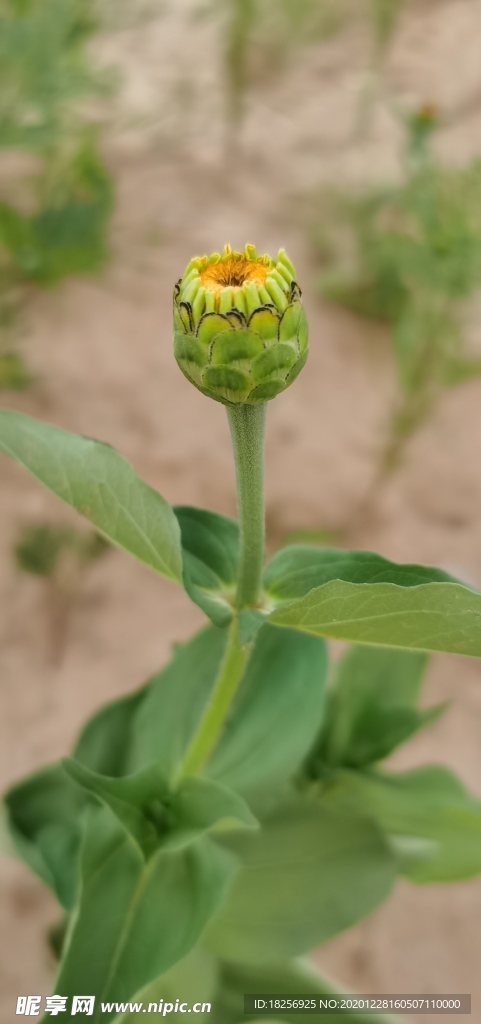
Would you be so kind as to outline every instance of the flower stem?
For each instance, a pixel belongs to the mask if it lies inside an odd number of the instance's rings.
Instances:
[[[261,587],[264,557],[265,523],[264,500],[264,444],[265,404],[232,406],[227,409],[233,447],[236,471],[237,495],[240,532],[240,545],[239,568],[236,601],[237,607],[256,606]]]
[[[238,581],[236,599],[237,608],[230,625],[226,651],[212,693],[197,730],[187,751],[182,768],[182,774],[191,775],[200,771],[210,756],[218,741],[229,708],[240,681],[250,650],[249,645],[239,646],[239,609],[257,604],[261,587],[264,558],[265,519],[264,514],[264,439],[265,405],[229,407],[228,412],[235,460],[240,532],[240,548]]]
[[[186,755],[182,768],[182,775],[192,775],[201,770],[217,743],[226,715],[239,683],[250,650],[249,646],[239,647],[239,636],[238,617],[236,614],[231,622],[225,654],[211,696]]]

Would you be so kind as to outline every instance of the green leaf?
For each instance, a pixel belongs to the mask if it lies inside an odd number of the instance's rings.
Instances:
[[[187,955],[198,941],[207,922],[222,903],[236,867],[235,860],[206,837],[181,850],[157,852],[146,865],[138,850],[108,811],[99,808],[94,810],[87,833],[82,862],[82,895],[66,945],[66,951],[54,991],[64,996],[87,992],[97,998],[91,1024],[112,1020],[116,1012],[101,1012],[101,1001],[116,1002],[128,1000]]]
[[[179,783],[178,790],[174,793],[172,803],[175,826],[179,836],[194,837],[208,830],[219,832],[242,828],[257,829],[258,823],[245,801],[237,794],[219,782],[199,777],[185,777]]]
[[[277,805],[275,811],[263,821],[261,831],[248,839],[239,835],[230,837],[227,845],[241,856],[243,863],[224,906],[206,933],[207,946],[224,959],[255,963],[271,962],[298,955],[327,940],[365,917],[387,898],[396,877],[396,860],[381,832],[375,824],[353,811],[346,814],[318,804],[314,801],[300,798]]]
[[[481,657],[481,594],[461,584],[440,570],[414,565],[398,565],[369,552],[346,552],[293,546],[280,551],[267,568],[265,579],[266,599],[272,608],[268,620],[274,624],[358,643],[422,650],[438,650]]]
[[[16,851],[55,893],[61,904],[69,910],[74,904],[78,888],[78,870],[82,832],[83,811],[90,801],[67,773],[61,763],[56,763],[31,775],[10,789],[5,799],[7,824]],[[145,692],[144,688],[131,695],[107,704],[86,725],[74,750],[75,759],[95,771],[114,776],[122,775],[129,742],[129,732],[134,711],[142,701]]]
[[[8,828],[16,850],[31,868],[55,893],[59,901],[65,908],[70,909],[73,905],[77,894],[79,849],[82,831],[82,813],[86,803],[85,797],[75,784],[67,777],[60,764],[55,764],[34,774],[10,789],[5,798]]]
[[[147,685],[145,695],[132,721],[130,746],[126,754],[126,773],[131,774],[155,762],[168,781],[174,778],[201,718],[212,689],[223,657],[227,636],[226,631],[209,626],[197,634],[187,643],[178,648],[168,664]]]
[[[341,989],[325,978],[307,961],[297,960],[262,966],[222,963],[218,994],[214,1004],[218,1020],[225,1024],[235,1024],[242,1020],[255,1021],[255,1014],[244,1014],[244,994],[256,995],[281,994],[287,996],[300,995],[326,997],[347,994],[347,989]],[[341,1015],[353,1024],[388,1024],[388,1018],[378,1014],[359,1013],[354,1010],[347,1010]],[[304,1024],[306,1013],[292,1009],[279,1015],[279,1021],[289,1024]],[[321,1015],[322,1020],[332,1024],[339,1019],[339,1014],[333,1014],[323,1011]],[[258,1019],[267,1024],[268,1017],[263,1016]],[[277,1012],[273,1009],[272,1018]]]
[[[415,732],[429,724],[445,710],[445,705],[424,711],[417,708],[416,703],[427,662],[427,655],[416,652],[353,646],[337,662],[329,690],[325,720],[314,757],[321,771],[323,766],[362,767],[388,756],[395,747],[404,742]]]
[[[321,723],[326,665],[326,648],[322,639],[304,636],[294,631],[281,631],[265,624],[258,633],[224,732],[205,771],[212,778],[226,785],[257,805],[269,794],[282,788],[300,765],[312,743]],[[173,778],[182,762],[212,689],[222,660],[226,641],[226,632],[209,626],[176,652],[168,666],[152,680],[134,717],[131,728],[131,745],[127,761],[127,772],[132,773],[156,762],[167,780]]]
[[[197,1003],[212,1002],[214,998],[218,972],[217,961],[200,946],[196,946],[190,953],[154,982],[135,996],[136,1001],[144,1004],[145,1009],[151,1002],[175,1004],[176,1000],[184,1001],[192,1006]],[[125,1012],[116,1019],[116,1024],[145,1024],[144,1010]],[[200,1024],[204,1020],[211,1019],[212,1013],[195,1011],[195,1020]]]
[[[324,690],[327,671],[327,649],[323,639],[265,625],[259,633],[223,735],[207,769],[208,774],[240,792],[257,807],[262,801],[271,799],[294,775],[312,744],[322,721],[324,706]]]
[[[344,771],[325,795],[328,801],[372,816],[393,841],[393,846],[401,859],[401,871],[413,881],[419,883],[455,881],[481,874],[481,801],[470,794],[457,777],[443,766],[429,766],[402,773],[371,772],[364,774]]]
[[[377,585],[389,583],[405,588],[435,582],[458,582],[443,570],[409,564],[396,564],[375,553],[364,551],[348,551],[332,548],[322,548],[306,545],[292,545],[282,549],[274,555],[267,568],[264,579],[264,586],[270,600],[275,602],[276,606],[304,597],[312,591],[332,581],[343,581],[360,585],[366,584]]]
[[[185,588],[192,599],[211,619],[218,626],[228,625],[232,618],[233,601],[235,594],[237,578],[239,550],[239,529],[237,521],[216,513],[185,506],[178,506],[173,509],[180,525],[183,551],[183,575]]]
[[[106,704],[86,723],[73,750],[74,759],[99,774],[117,777],[127,774],[126,765],[130,743],[132,724],[136,712],[141,706],[148,689],[148,684],[131,694]]]
[[[0,450],[25,467],[50,490],[84,516],[112,542],[167,578],[180,583],[182,578],[180,531],[172,508],[159,494],[137,476],[132,466],[109,445],[83,436],[72,434],[13,411],[3,410],[0,414]]]
[[[240,827],[256,827],[257,823],[243,799],[220,784],[201,778],[184,778],[180,780],[177,788],[170,792],[164,776],[156,765],[152,765],[136,774],[123,778],[110,778],[91,771],[72,759],[65,759],[64,766],[66,771],[78,784],[107,805],[137,845],[147,861],[159,848],[179,848],[192,842],[206,831]]]

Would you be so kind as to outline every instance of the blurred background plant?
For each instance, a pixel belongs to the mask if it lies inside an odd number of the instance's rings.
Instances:
[[[91,566],[104,556],[110,547],[108,541],[95,531],[85,531],[51,523],[39,523],[26,526],[20,534],[14,547],[15,564],[19,571],[40,578],[44,581],[44,598],[46,602],[48,639],[48,657],[51,664],[59,666],[65,651],[69,618],[75,604],[81,594],[84,578]]]
[[[357,118],[357,132],[359,136],[365,135],[371,124],[376,102],[383,97],[384,73],[391,46],[400,18],[406,0],[367,0],[370,4],[371,36],[370,54],[365,74],[365,82],[360,94]]]
[[[481,161],[477,159],[461,170],[443,167],[431,154],[431,138],[441,122],[436,107],[426,104],[405,118],[405,153],[403,179],[400,184],[371,188],[361,195],[332,192],[324,196],[312,236],[323,267],[319,283],[321,294],[329,301],[345,307],[359,316],[388,326],[401,390],[388,429],[374,489],[399,465],[406,442],[426,418],[443,388],[454,386],[481,374],[481,356],[470,351],[465,329],[469,310],[468,301],[481,288]]]
[[[0,205],[0,388],[21,390],[29,385],[31,377],[24,367],[19,352],[12,348],[12,337],[21,294],[28,285],[50,286],[73,274],[97,271],[108,259],[107,228],[113,205],[113,183],[100,155],[97,138],[87,114],[86,101],[110,88],[109,76],[95,71],[86,46],[97,28],[92,0],[0,0],[0,149],[12,156],[12,172],[3,184]],[[29,155],[28,174],[19,158],[22,153]]]
[[[376,96],[380,92],[384,64],[398,21],[404,0],[363,0],[362,4],[348,0],[202,0],[195,13],[196,17],[218,19],[220,24],[222,61],[224,73],[225,116],[227,136],[227,153],[237,144],[248,107],[262,88],[285,75],[295,62],[300,60],[303,49],[330,41],[352,22],[369,25],[370,43],[365,87],[360,99],[356,129],[365,130]]]

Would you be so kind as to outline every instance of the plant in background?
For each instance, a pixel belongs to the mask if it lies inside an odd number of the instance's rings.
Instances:
[[[49,644],[51,661],[57,665],[61,660],[65,649],[69,616],[81,589],[84,575],[90,566],[106,553],[109,548],[108,541],[99,533],[92,531],[87,532],[47,523],[25,527],[14,547],[14,556],[17,567],[20,571],[42,578],[46,585],[45,595],[49,625]]]
[[[106,232],[113,205],[113,189],[111,179],[100,157],[95,136],[87,121],[84,106],[85,100],[107,86],[107,78],[94,74],[87,57],[86,46],[95,29],[92,0],[0,0],[0,150],[17,155],[22,151],[30,156],[33,168],[27,178],[16,170],[0,201],[0,306],[17,310],[23,288],[28,282],[43,286],[55,284],[68,275],[99,270],[107,258]],[[25,386],[28,375],[20,372],[0,374],[0,386]],[[2,361],[20,360],[7,335],[3,339]]]
[[[342,26],[346,18],[346,2],[340,4],[334,0],[227,0],[206,0],[196,13],[220,18],[227,139],[227,152],[231,153],[231,147],[238,143],[250,93],[286,70],[290,55],[298,53],[300,47],[331,38]]]
[[[366,73],[366,81],[361,93],[358,113],[357,134],[361,136],[365,135],[369,127],[376,100],[382,93],[386,65],[389,53],[404,5],[404,0],[370,0],[370,16],[372,28],[372,38],[370,59]]]
[[[319,281],[322,294],[329,300],[341,304],[361,316],[388,324],[402,392],[393,416],[382,457],[380,479],[398,464],[405,442],[426,417],[443,388],[458,384],[481,373],[481,359],[470,352],[463,336],[467,302],[481,286],[481,163],[477,160],[464,170],[441,169],[430,155],[430,138],[440,122],[435,108],[427,104],[406,119],[406,175],[402,185],[375,189],[360,198],[330,197],[331,221],[326,216],[316,240],[326,268]]]
[[[71,996],[86,992],[96,999],[91,1021],[140,1021],[149,1003],[179,999],[213,1003],[209,1020],[232,1024],[242,1018],[244,993],[330,994],[332,986],[296,958],[367,916],[387,898],[399,874],[423,883],[462,879],[481,872],[481,805],[446,768],[435,767],[395,774],[378,767],[391,750],[437,717],[443,708],[419,710],[416,699],[429,650],[481,657],[481,594],[438,569],[393,563],[373,553],[291,545],[277,552],[265,566],[263,475],[265,402],[289,385],[307,352],[307,331],[293,266],[281,250],[276,261],[248,246],[242,254],[230,250],[191,261],[174,294],[175,354],[186,377],[227,408],[236,466],[239,522],[207,510],[170,506],[111,446],[8,411],[0,412],[0,448],[84,516],[108,539],[183,589],[211,621],[140,689],[101,708],[85,727],[71,756],[15,784],[5,799],[10,833],[16,850],[56,894],[68,918],[55,991],[71,1009]],[[357,643],[331,671],[327,686],[329,636]],[[346,1015],[353,1021],[380,1020],[352,1010]],[[135,997],[145,1003],[135,1011],[120,1005]]]
[[[268,0],[206,0],[197,9],[196,15],[213,16],[220,19],[227,140],[227,153],[231,155],[233,146],[238,143],[250,96],[298,62],[300,51],[317,43],[328,41],[349,25],[368,25],[368,64],[365,87],[362,92],[359,108],[358,127],[360,131],[365,130],[375,100],[380,90],[387,57],[403,6],[403,0],[365,0],[361,5],[356,0]]]

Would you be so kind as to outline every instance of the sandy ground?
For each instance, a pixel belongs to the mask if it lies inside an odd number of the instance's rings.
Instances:
[[[219,71],[212,25],[189,23],[184,3],[159,19],[130,20],[99,42],[101,60],[123,67],[123,85],[109,112],[106,154],[118,183],[118,208],[112,234],[113,264],[101,279],[71,281],[61,291],[34,296],[25,313],[24,352],[38,379],[33,390],[4,402],[43,419],[112,442],[171,502],[199,504],[233,515],[235,496],[226,420],[222,408],[198,395],[181,376],[171,355],[171,286],[192,254],[252,239],[265,252],[285,245],[296,265],[310,319],[312,342],[309,370],[270,408],[267,465],[268,522],[271,542],[297,526],[338,526],[347,520],[371,481],[397,386],[385,334],[319,302],[305,223],[298,221],[302,192],[322,181],[352,184],[397,174],[400,129],[384,107],[377,107],[366,139],[356,140],[353,128],[367,46],[365,35],[357,30],[307,51],[284,80],[273,84],[251,102],[239,157],[226,153],[219,111]],[[1,773],[4,784],[67,752],[84,718],[106,700],[134,688],[167,659],[172,642],[187,637],[204,619],[183,593],[117,551],[89,571],[69,619],[65,654],[60,665],[51,665],[51,608],[41,581],[15,573],[11,550],[22,526],[42,520],[73,521],[73,517],[19,469],[5,462],[1,466],[2,498],[0,509],[2,682]],[[354,542],[396,559],[439,564],[481,586],[480,381],[448,393],[409,447],[403,467],[382,495],[375,519],[359,530]],[[481,887],[472,881],[454,886],[415,888],[400,882],[390,902],[359,928],[327,945],[316,957],[324,969],[346,984],[367,992],[473,992],[473,1020],[480,1020],[479,943]],[[390,58],[387,85],[400,103],[437,99],[447,117],[437,145],[443,158],[462,163],[481,151],[480,76],[481,6],[478,0],[420,2],[409,6]],[[1,865],[2,933],[1,1021],[11,1024],[16,994],[49,992],[53,971],[42,930],[58,916],[53,899],[23,866],[7,859]],[[395,758],[403,766],[431,760],[451,764],[470,787],[480,789],[481,666],[473,660],[442,656],[432,658],[425,700],[453,700],[451,713]],[[173,103],[185,99],[184,115]]]

